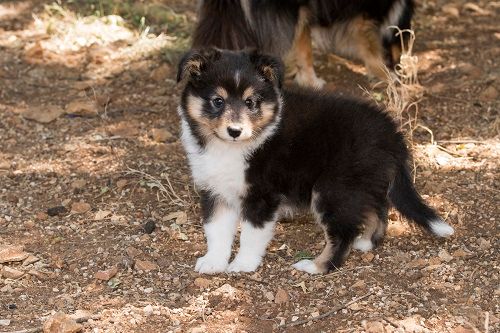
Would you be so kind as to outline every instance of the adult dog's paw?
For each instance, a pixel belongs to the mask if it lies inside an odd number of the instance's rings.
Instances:
[[[225,271],[228,265],[228,260],[222,259],[218,256],[207,254],[205,256],[198,258],[195,267],[195,271],[204,274],[213,274],[223,272]]]

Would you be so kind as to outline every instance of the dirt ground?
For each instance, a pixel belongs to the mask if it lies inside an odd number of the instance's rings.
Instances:
[[[280,223],[262,267],[254,274],[202,276],[194,272],[194,261],[206,251],[197,200],[179,138],[179,121],[176,111],[180,88],[175,83],[174,60],[195,19],[195,1],[165,1],[149,12],[158,16],[150,27],[133,16],[91,16],[90,6],[27,0],[0,2],[0,333],[29,329],[35,332],[57,311],[76,316],[85,332],[450,332],[499,332],[499,150],[500,32],[498,22],[500,7],[499,1],[419,0],[415,24],[415,54],[420,58],[419,79],[426,92],[418,107],[418,125],[413,132],[416,161],[416,184],[422,194],[455,228],[456,234],[447,240],[435,239],[409,226],[393,212],[386,241],[370,254],[352,252],[345,266],[330,275],[312,276],[295,271],[289,266],[299,259],[320,252],[324,239],[310,216],[298,216]],[[372,90],[360,64],[319,52],[315,60],[320,76],[329,81],[329,88],[363,96],[362,87]]]

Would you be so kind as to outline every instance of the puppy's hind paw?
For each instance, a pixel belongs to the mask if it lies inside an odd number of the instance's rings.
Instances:
[[[223,272],[225,271],[229,261],[219,258],[221,257],[206,254],[205,256],[198,258],[195,267],[195,271],[204,274],[213,274]]]
[[[371,250],[375,247],[374,246],[371,240],[369,240],[361,238],[357,238],[353,243],[352,248],[353,246],[353,249],[359,250],[363,252],[366,252]]]
[[[304,259],[300,261],[291,266],[297,270],[306,272],[310,274],[319,274],[323,272],[317,267],[316,263],[312,260],[306,259]]]

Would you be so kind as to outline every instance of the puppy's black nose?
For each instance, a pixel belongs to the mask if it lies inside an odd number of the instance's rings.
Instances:
[[[235,138],[239,137],[242,131],[242,129],[238,127],[234,127],[228,126],[230,127],[227,127],[228,134],[233,138]]]

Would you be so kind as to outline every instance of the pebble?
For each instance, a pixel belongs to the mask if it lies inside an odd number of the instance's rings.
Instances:
[[[87,184],[86,180],[82,179],[80,179],[73,181],[71,184],[71,188],[74,190],[78,190],[83,189],[86,185]]]
[[[287,291],[281,288],[280,287],[277,291],[275,297],[274,295],[274,300],[276,304],[279,304],[288,303],[290,299]]]
[[[9,326],[11,321],[8,319],[0,319],[0,326]]]
[[[454,5],[452,4],[446,4],[442,6],[441,10],[446,14],[453,17],[458,18],[460,15],[459,9]]]
[[[73,319],[69,316],[62,312],[58,312],[46,320],[43,326],[43,333],[73,333],[82,332],[83,326],[79,324]]]
[[[150,316],[152,315],[154,311],[152,305],[149,304],[147,305],[143,308],[143,313],[144,311],[145,316]]]
[[[204,289],[209,287],[211,283],[211,281],[205,278],[199,277],[194,280],[194,285],[200,288],[202,288]]]
[[[61,215],[67,213],[67,209],[63,206],[56,206],[54,207],[50,207],[52,208],[47,209],[47,215],[52,217],[54,216]]]
[[[371,252],[366,252],[361,255],[362,260],[365,262],[370,262],[374,259],[375,255]]]
[[[15,262],[25,260],[30,254],[26,252],[23,251],[23,247],[21,246],[7,246],[3,247],[0,247],[0,264],[2,263],[11,262]]]
[[[106,281],[107,281],[114,277],[118,272],[118,268],[115,266],[111,268],[103,271],[100,271],[96,272],[94,277],[99,280]]]
[[[149,220],[144,224],[143,229],[146,234],[151,234],[156,228],[156,226],[155,221],[151,220]]]
[[[87,212],[90,211],[91,207],[90,204],[86,203],[87,202],[79,201],[81,202],[76,202],[71,205],[71,213],[76,214],[82,214]]]
[[[271,291],[268,291],[264,293],[264,297],[270,301],[271,301],[275,300],[275,296],[274,295]]]
[[[444,249],[443,249],[439,251],[438,256],[440,259],[446,262],[453,260],[453,256],[452,256]]]
[[[49,123],[53,121],[63,114],[64,114],[64,110],[60,107],[55,105],[49,105],[45,106],[33,106],[28,108],[21,114],[23,118],[35,121],[41,123]]]
[[[378,321],[371,321],[363,323],[366,333],[384,333],[386,332],[384,326],[382,322]]]
[[[167,64],[163,64],[153,70],[150,76],[154,81],[161,82],[168,78],[172,76],[172,67]]]
[[[98,111],[96,103],[92,101],[88,100],[76,100],[66,105],[66,113],[69,114],[84,117],[93,117],[98,115]]]
[[[5,278],[13,279],[17,279],[23,276],[25,273],[16,269],[8,267],[9,266],[4,266],[2,270],[0,271],[0,275]]]
[[[135,263],[135,269],[145,271],[150,271],[158,269],[159,267],[157,264],[148,260],[136,260]]]

